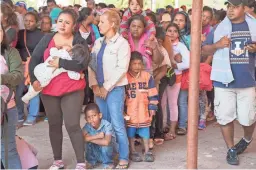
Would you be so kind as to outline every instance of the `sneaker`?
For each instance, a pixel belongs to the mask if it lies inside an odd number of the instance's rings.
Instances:
[[[64,169],[64,164],[62,160],[57,160],[59,161],[54,161],[53,165],[48,169],[50,170],[55,170]]]
[[[247,143],[243,137],[234,147],[237,151],[237,154],[242,154],[247,148],[251,142],[252,140],[248,143],[248,141]]]
[[[18,119],[18,123],[20,123],[24,122],[24,119],[20,119],[19,121]]]
[[[233,165],[238,165],[239,163],[239,159],[237,154],[237,150],[234,148],[232,148],[228,150],[226,159],[228,164]]]
[[[206,128],[206,120],[200,120],[198,128],[200,130],[202,130]]]
[[[27,120],[23,123],[23,126],[32,126],[36,124],[36,121],[34,120],[35,121]]]
[[[78,163],[76,166],[75,170],[86,170],[86,164],[84,163]]]

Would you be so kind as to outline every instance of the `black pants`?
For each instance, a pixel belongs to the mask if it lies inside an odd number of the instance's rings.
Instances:
[[[158,110],[155,117],[154,118],[152,122],[152,123],[150,131],[151,135],[150,133],[151,138],[164,138],[163,127],[163,116],[161,104],[162,97],[165,90],[167,86],[167,84],[168,83],[164,82],[159,85],[159,97]]]
[[[58,97],[46,95],[42,94],[41,96],[46,112],[48,118],[49,128],[49,132],[50,140],[54,156],[54,160],[62,160],[62,150],[63,134],[62,130],[63,120],[72,144],[78,163],[85,163],[84,148],[84,140],[82,131],[80,125],[80,120],[81,110],[83,102],[84,96],[84,92],[82,89],[81,91],[77,91],[63,95]]]
[[[208,105],[212,104],[211,105],[211,111],[214,112],[214,89],[211,90],[213,91],[207,91]]]
[[[84,74],[85,74],[86,88],[84,90],[85,93],[83,105],[88,105],[86,104],[90,103],[94,102],[94,95],[92,90],[89,86],[89,84],[88,71],[85,71]]]

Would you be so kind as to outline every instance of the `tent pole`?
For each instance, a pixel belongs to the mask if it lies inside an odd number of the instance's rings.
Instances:
[[[201,48],[202,18],[202,14],[203,0],[193,0],[192,11],[192,17],[191,40],[191,54],[190,58],[189,87],[188,112],[188,125],[187,148],[187,168],[190,169],[197,169],[198,157],[198,124],[199,102],[199,72],[200,64]]]

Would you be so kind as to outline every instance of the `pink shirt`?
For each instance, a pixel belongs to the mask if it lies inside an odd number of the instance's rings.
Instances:
[[[61,96],[68,93],[74,92],[79,90],[83,90],[85,88],[86,84],[84,79],[77,80],[73,80],[69,77],[67,72],[66,72],[59,75],[53,79],[51,81],[43,90],[42,93],[47,95],[54,96]],[[49,44],[47,49],[45,50],[44,55],[44,62],[50,55],[50,49],[53,47],[55,47],[55,43],[53,39],[52,39]]]
[[[131,33],[129,33],[128,36],[128,41],[130,45],[131,49],[131,52],[136,51],[140,52],[142,54],[144,62],[145,62],[146,70],[152,70],[152,58],[145,52],[146,50],[146,48],[144,44],[146,39],[147,39],[147,34],[145,33],[142,35],[139,41],[138,49],[137,47],[135,47],[134,41],[133,41]]]

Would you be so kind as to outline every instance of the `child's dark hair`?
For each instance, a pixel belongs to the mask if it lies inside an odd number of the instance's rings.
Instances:
[[[94,111],[98,113],[100,113],[100,110],[97,104],[93,103],[89,103],[91,104],[88,104],[85,108],[84,112],[85,116],[87,115],[88,111]]]
[[[136,60],[141,60],[143,63],[143,58],[141,53],[137,51],[135,51],[131,52],[131,53],[130,64],[131,62],[131,61]]]
[[[190,19],[188,15],[188,14],[183,11],[179,11],[181,12],[177,12],[172,18],[172,22],[174,22],[174,20],[176,16],[176,15],[180,14],[184,16],[185,20],[185,26],[184,31],[185,29],[184,35],[190,35],[191,23]]]
[[[75,45],[74,45],[71,51],[72,51],[72,57],[76,62],[77,60],[79,64],[86,63],[85,68],[89,67],[88,66],[89,61],[90,63],[90,54],[89,56],[88,52],[84,46],[85,45],[77,44]]]
[[[157,20],[156,15],[154,12],[149,12],[151,13],[147,13],[147,16],[151,18],[152,22],[156,25],[157,24]]]
[[[168,25],[166,29],[166,32],[170,27],[174,27],[178,30],[179,38],[180,40],[181,36],[180,31],[178,25],[174,23],[172,23]]]

